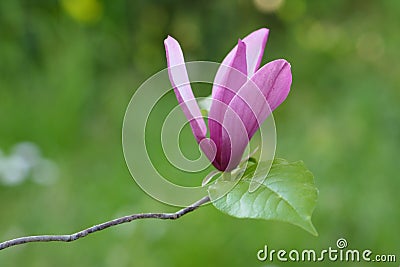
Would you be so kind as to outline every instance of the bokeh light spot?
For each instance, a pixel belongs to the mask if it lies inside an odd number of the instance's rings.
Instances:
[[[103,7],[101,3],[97,0],[61,0],[61,4],[66,13],[74,19],[79,22],[84,23],[91,23],[96,22],[100,19],[102,15]]]
[[[256,8],[260,11],[264,13],[272,13],[276,11],[281,7],[284,2],[284,0],[254,0],[254,4]]]

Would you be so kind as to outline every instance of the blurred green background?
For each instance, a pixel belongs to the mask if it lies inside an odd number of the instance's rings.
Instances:
[[[177,209],[158,202],[142,192],[130,176],[124,161],[121,143],[121,129],[125,109],[136,88],[150,76],[166,67],[163,40],[169,34],[178,39],[182,46],[187,60],[221,61],[239,38],[258,28],[266,27],[271,30],[263,62],[285,57],[292,64],[293,80],[292,90],[286,102],[274,112],[278,137],[277,156],[292,161],[302,159],[314,174],[321,195],[312,220],[321,235],[314,237],[297,227],[283,223],[228,217],[209,205],[177,221],[138,221],[101,232],[70,244],[60,243],[29,244],[0,251],[0,266],[218,266],[304,266],[305,263],[258,262],[256,252],[266,244],[272,249],[325,249],[336,244],[337,238],[346,237],[350,248],[369,249],[378,254],[395,254],[400,261],[399,157],[400,139],[400,70],[399,33],[400,2],[395,0],[377,1],[346,0],[324,1],[286,0],[158,1],[46,0],[40,1],[2,0],[0,6],[0,238],[4,240],[24,235],[70,233],[117,216],[141,212],[172,211]],[[338,266],[374,266],[374,264],[341,262]],[[194,138],[182,138],[187,145],[195,147]],[[377,266],[398,266],[398,263],[375,264]],[[327,262],[306,265],[333,265]],[[187,182],[187,175],[178,178]]]

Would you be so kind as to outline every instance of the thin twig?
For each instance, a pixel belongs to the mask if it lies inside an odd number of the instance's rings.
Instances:
[[[0,243],[0,250],[2,250],[14,246],[26,243],[37,242],[49,242],[53,241],[66,242],[70,242],[84,237],[88,235],[108,228],[114,226],[130,222],[134,220],[152,218],[166,220],[168,219],[173,220],[177,219],[186,214],[195,210],[204,204],[210,201],[210,199],[208,196],[199,200],[191,205],[180,210],[174,213],[148,213],[134,214],[122,217],[96,225],[72,234],[68,235],[48,235],[32,236],[22,237],[10,240]]]

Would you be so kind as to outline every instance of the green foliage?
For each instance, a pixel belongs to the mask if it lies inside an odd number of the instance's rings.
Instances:
[[[226,179],[220,179],[209,187],[209,192],[213,205],[218,209],[232,216],[240,218],[255,218],[287,222],[301,227],[314,235],[318,234],[311,221],[311,216],[317,201],[318,191],[314,183],[314,179],[312,174],[304,165],[302,161],[290,163],[282,159],[275,159],[270,169],[270,163],[266,162],[261,162],[254,164],[247,168],[242,178],[238,181],[233,181]],[[256,191],[250,193],[249,188],[250,184],[253,179],[263,182]],[[256,175],[266,177],[266,179],[259,179],[253,175],[257,167]],[[229,188],[235,184],[233,189],[226,194],[226,188]]]

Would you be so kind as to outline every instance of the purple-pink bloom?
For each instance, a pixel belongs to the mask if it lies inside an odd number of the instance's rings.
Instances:
[[[189,122],[193,133],[202,150],[216,168],[221,171],[231,171],[238,166],[242,158],[243,153],[251,138],[270,113],[284,101],[289,93],[292,80],[290,64],[286,60],[280,59],[270,62],[259,68],[261,62],[269,32],[265,27],[251,33],[242,40],[239,39],[238,43],[228,54],[223,61],[217,72],[212,89],[212,103],[208,117],[208,122],[210,137],[206,137],[207,127],[191,89],[183,55],[180,45],[175,39],[169,36],[164,42],[166,51],[169,77],[180,105]]]

